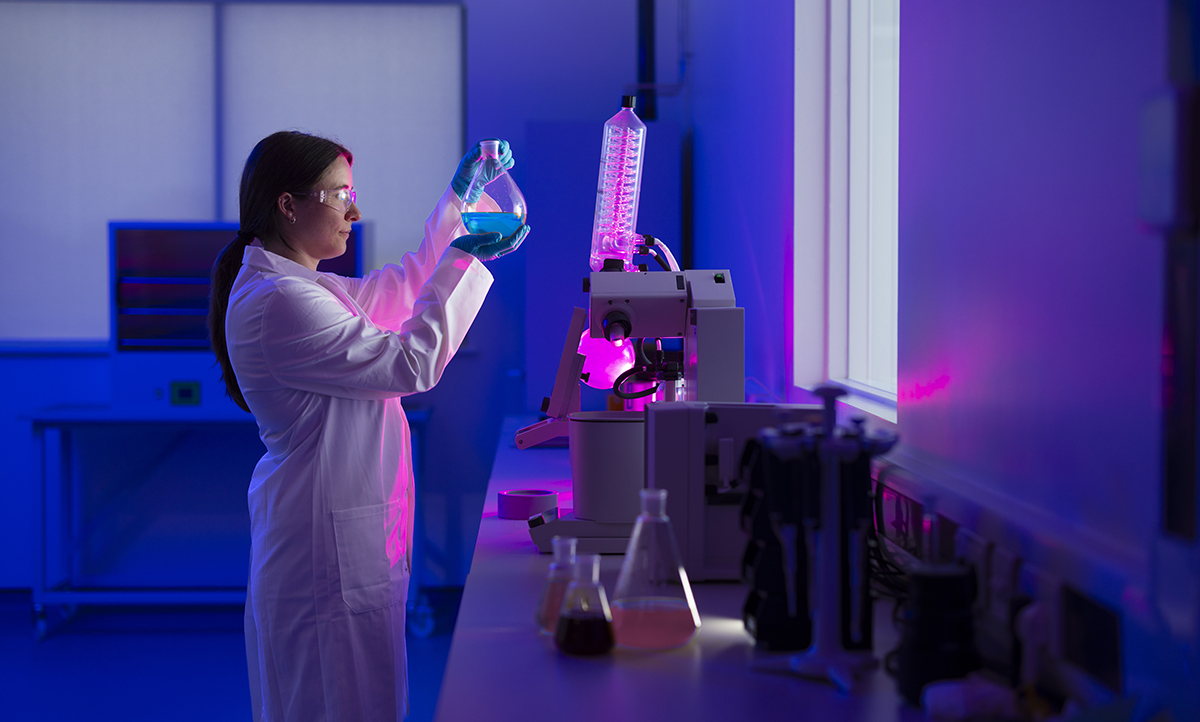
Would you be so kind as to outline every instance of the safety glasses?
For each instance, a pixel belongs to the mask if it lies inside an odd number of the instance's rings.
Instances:
[[[352,204],[356,203],[356,192],[352,189],[344,189],[311,191],[307,193],[294,193],[291,195],[311,197],[316,199],[321,203],[331,207],[342,213],[347,212]]]

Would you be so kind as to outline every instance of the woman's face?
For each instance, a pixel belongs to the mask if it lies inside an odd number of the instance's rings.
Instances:
[[[314,271],[321,260],[338,257],[345,253],[352,223],[362,218],[358,208],[353,202],[343,211],[335,195],[338,190],[353,190],[353,181],[351,167],[345,156],[339,155],[327,169],[310,193],[304,196],[285,195],[293,199],[290,204],[281,203],[285,214],[292,213],[295,219],[294,225],[289,219],[283,227],[283,236],[298,256],[292,259]],[[325,203],[320,200],[321,191],[327,191]]]

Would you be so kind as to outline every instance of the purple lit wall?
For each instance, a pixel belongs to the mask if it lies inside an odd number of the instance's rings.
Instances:
[[[1163,259],[1162,242],[1142,226],[1137,213],[1139,112],[1166,80],[1166,2],[1068,2],[904,3],[901,18],[900,198],[899,421],[905,451],[958,481],[958,491],[986,505],[1003,507],[1034,527],[1047,524],[1059,537],[1100,540],[1129,563],[1145,562],[1158,522],[1160,438],[1159,373]]]
[[[786,394],[787,376],[785,338],[788,277],[792,237],[793,3],[773,0],[756,4],[752,13],[736,3],[696,2],[692,4],[692,41],[697,49],[693,66],[691,108],[694,131],[694,268],[729,268],[739,304],[745,308],[746,361],[747,389],[759,401],[782,400]]]

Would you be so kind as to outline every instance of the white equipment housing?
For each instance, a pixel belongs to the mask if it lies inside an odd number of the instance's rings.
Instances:
[[[741,457],[747,441],[755,437],[762,428],[797,422],[820,424],[823,414],[821,405],[684,402],[651,403],[646,410],[646,487],[667,489],[667,511],[685,567],[692,581],[713,580],[736,580],[741,578],[741,562],[748,541],[740,526],[740,512],[750,480],[742,478]]]
[[[744,309],[737,307],[729,270],[689,270],[678,272],[592,272],[588,280],[590,299],[590,337],[605,338],[607,326],[623,322],[628,325],[627,338],[684,338],[684,399],[691,401],[715,401],[740,402],[744,400]]]

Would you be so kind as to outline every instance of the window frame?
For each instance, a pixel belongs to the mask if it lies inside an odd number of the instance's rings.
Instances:
[[[799,397],[817,385],[831,383],[850,391],[849,403],[894,423],[896,406],[897,267],[896,214],[898,83],[897,23],[900,0],[797,0],[795,7],[795,151],[789,361],[791,397]],[[873,23],[887,20],[891,11],[891,24],[878,33]],[[880,62],[879,45],[893,54]],[[892,137],[878,138],[881,123]],[[879,100],[879,91],[891,93]]]

